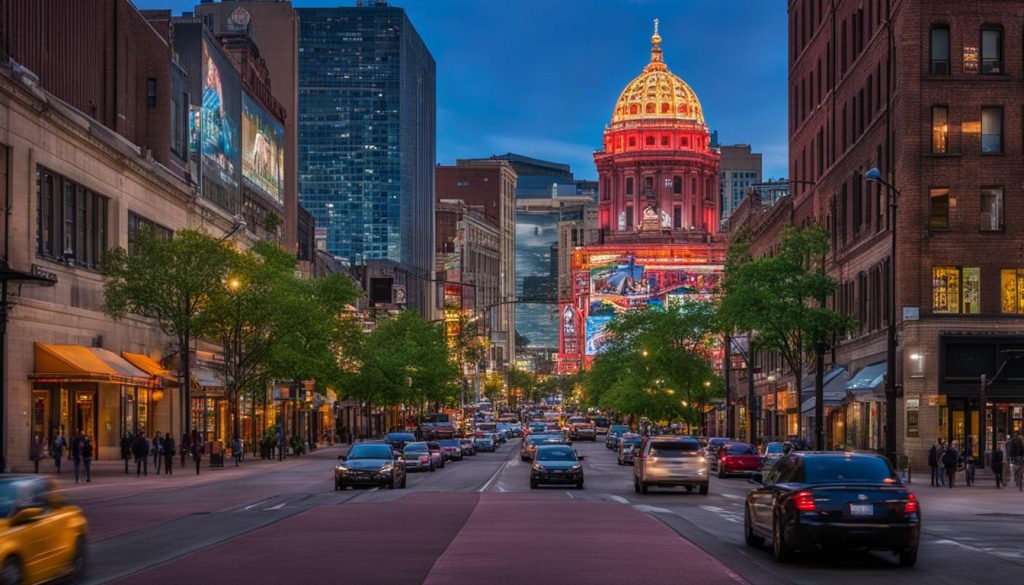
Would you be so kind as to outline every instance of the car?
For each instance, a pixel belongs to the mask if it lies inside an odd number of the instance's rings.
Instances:
[[[56,491],[56,484],[51,479],[33,475],[1,475],[0,480],[0,578],[5,583],[34,583],[62,579],[76,582],[84,576],[87,548],[87,521],[80,508],[67,504]]]
[[[702,495],[707,495],[709,488],[709,464],[700,447],[700,443],[693,437],[665,435],[645,438],[634,456],[633,467],[634,488],[636,492],[646,494],[651,486],[672,487],[681,486],[691,491],[696,487]]]
[[[614,450],[618,448],[618,440],[622,435],[630,432],[630,429],[628,425],[612,425],[607,429],[605,444],[606,448]]]
[[[435,441],[428,441],[426,442],[428,450],[435,461],[436,466],[443,469],[447,460],[447,457],[439,442]]]
[[[542,484],[573,484],[578,489],[582,489],[584,485],[584,475],[581,461],[583,457],[579,456],[570,445],[538,445],[530,472],[530,489],[535,489]]]
[[[531,461],[538,446],[552,444],[565,444],[564,436],[560,433],[550,433],[546,434],[530,434],[521,442],[520,457],[522,461]]]
[[[763,468],[770,469],[785,453],[785,445],[780,442],[771,442],[767,444],[766,443],[763,454]]]
[[[822,548],[862,548],[893,551],[901,566],[910,567],[916,563],[921,529],[921,507],[916,495],[901,482],[886,459],[878,455],[840,452],[793,452],[783,456],[763,477],[756,473],[751,480],[756,486],[746,497],[744,519],[745,541],[750,546],[761,546],[767,538],[771,540],[773,556],[780,562],[792,561],[797,551]]]
[[[401,452],[408,443],[416,442],[417,440],[414,434],[410,432],[390,432],[385,435],[384,440],[387,443],[395,450]]]
[[[493,433],[481,433],[473,437],[475,447],[478,452],[488,451],[489,452],[495,452],[497,448],[497,439]]]
[[[717,452],[721,446],[733,440],[732,439],[720,437],[712,437],[707,440],[704,446],[704,454],[711,460],[715,460],[717,457]]]
[[[423,437],[428,440],[436,440],[449,439],[455,436],[456,431],[455,427],[452,423],[450,417],[447,413],[430,413],[424,414],[420,426]]]
[[[610,422],[608,417],[600,416],[596,416],[591,419],[593,423],[597,434],[604,434],[608,432],[610,427]]]
[[[547,428],[547,423],[540,421],[533,421],[528,423],[527,434],[538,433],[544,432]]]
[[[574,417],[569,419],[568,428],[569,438],[572,440],[583,440],[596,441],[596,431],[594,423],[582,417]]]
[[[461,461],[463,458],[463,450],[459,439],[446,439],[439,441],[444,455],[448,460],[457,461]]]
[[[504,423],[496,423],[496,432],[499,436],[502,443],[507,442],[508,439],[512,438],[512,428],[510,424]]]
[[[405,461],[386,443],[360,443],[350,447],[346,455],[339,455],[335,471],[335,490],[343,490],[348,487],[363,486],[375,486],[391,488],[405,488],[407,480]]]
[[[474,443],[471,438],[464,437],[459,440],[463,455],[474,456],[476,455],[476,449]]]
[[[718,450],[715,469],[719,478],[724,478],[730,475],[741,474],[747,474],[761,471],[763,464],[762,459],[756,448],[751,443],[731,442],[725,444]]]
[[[433,472],[436,468],[440,466],[440,454],[438,453],[436,458],[434,453],[431,453],[425,442],[415,442],[407,444],[403,449],[402,455],[408,471],[428,471]]]
[[[642,436],[635,434],[624,434],[619,441],[619,446],[617,450],[617,460],[619,465],[632,465],[635,452],[642,442]]]

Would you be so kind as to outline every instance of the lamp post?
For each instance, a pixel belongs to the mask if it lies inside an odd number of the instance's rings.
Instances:
[[[896,219],[897,207],[897,199],[900,195],[899,191],[890,183],[883,179],[881,173],[878,168],[870,168],[864,176],[867,181],[874,182],[887,188],[889,194],[891,245],[890,262],[889,313],[887,333],[887,364],[885,384],[886,412],[885,453],[893,465],[897,465],[896,456],[896,393],[897,389],[896,372],[896,282],[897,223]]]

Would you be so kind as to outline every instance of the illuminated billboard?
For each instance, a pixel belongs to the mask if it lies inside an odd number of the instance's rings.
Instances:
[[[247,95],[242,94],[242,151],[241,155],[243,181],[252,188],[280,203],[283,201],[284,159],[284,128]]]
[[[214,178],[224,185],[230,187],[237,186],[238,159],[239,157],[240,79],[236,70],[217,50],[210,47],[209,42],[204,39],[202,46],[202,65],[203,71],[201,117],[201,149],[204,177]]]

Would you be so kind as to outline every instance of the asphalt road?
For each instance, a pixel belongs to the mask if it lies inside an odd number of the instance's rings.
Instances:
[[[629,467],[619,466],[601,439],[595,443],[576,443],[585,460],[585,490],[560,487],[528,489],[528,464],[519,461],[517,441],[431,473],[410,473],[407,490],[333,490],[332,472],[337,450],[324,449],[304,458],[170,484],[153,479],[68,489],[68,499],[82,506],[91,522],[88,583],[210,583],[379,583],[440,585],[574,582],[658,585],[673,583],[796,583],[800,584],[979,583],[1018,583],[1024,567],[1024,493],[984,485],[952,490],[915,485],[923,510],[924,537],[916,569],[900,569],[889,554],[856,552],[804,554],[797,564],[775,564],[768,549],[751,549],[742,542],[743,499],[749,487],[745,479],[712,479],[711,494],[703,496],[678,489],[634,494]]]

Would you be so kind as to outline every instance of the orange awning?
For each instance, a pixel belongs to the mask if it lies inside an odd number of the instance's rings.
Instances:
[[[82,382],[97,382],[144,386],[148,385],[150,376],[115,353],[105,349],[72,345],[46,344],[35,342],[35,373],[28,377],[37,381]]]
[[[172,376],[170,371],[162,366],[159,362],[143,354],[138,354],[127,352],[122,352],[122,357],[136,367],[150,375],[158,387],[178,387],[177,380]]]

